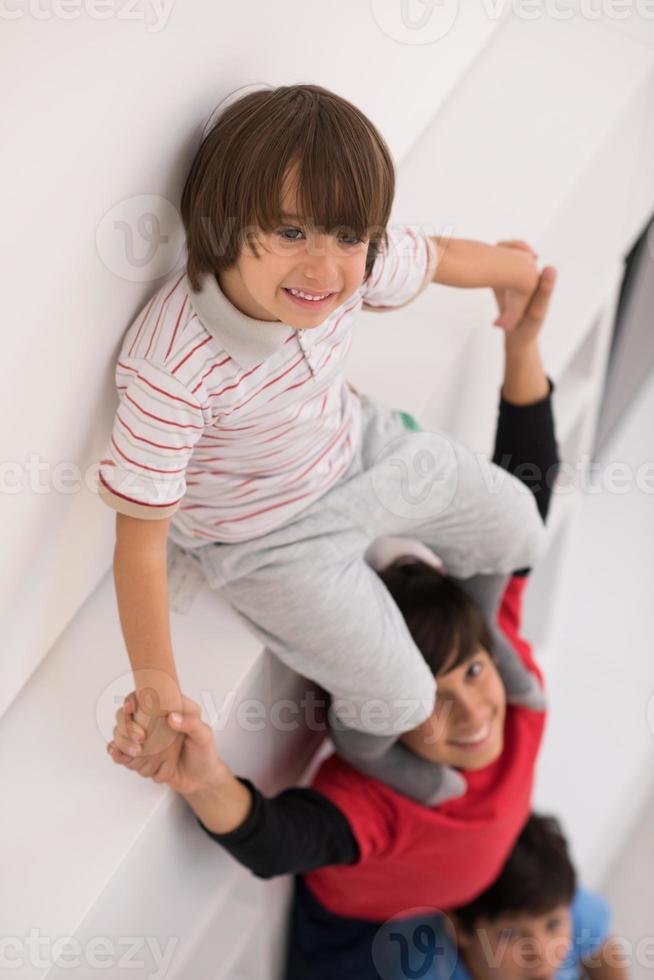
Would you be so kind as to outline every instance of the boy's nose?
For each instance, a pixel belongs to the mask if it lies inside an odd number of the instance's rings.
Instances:
[[[465,689],[457,692],[456,705],[456,719],[459,724],[467,724],[473,729],[475,725],[480,725],[485,719],[486,714],[482,700],[476,692],[472,691],[466,691]]]

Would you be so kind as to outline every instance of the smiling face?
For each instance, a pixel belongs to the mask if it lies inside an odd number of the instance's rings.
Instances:
[[[300,214],[293,171],[289,171],[283,187],[279,228],[265,232],[259,228],[253,229],[251,237],[246,236],[241,253],[235,265],[219,273],[218,278],[221,289],[233,305],[246,315],[260,320],[281,321],[297,329],[308,329],[318,326],[359,288],[365,275],[368,239],[358,237],[346,227],[331,229],[310,229]],[[313,296],[326,297],[318,300],[292,296],[291,288]],[[257,248],[252,248],[253,239]]]
[[[565,960],[572,943],[572,923],[569,905],[562,904],[543,915],[506,915],[491,921],[481,918],[470,934],[456,926],[456,917],[453,916],[458,948],[474,980],[553,980]]]
[[[437,675],[438,691],[435,710],[420,726],[402,735],[401,739],[412,751],[426,759],[465,770],[480,769],[495,761],[502,752],[506,701],[505,689],[491,656],[481,645],[471,657],[449,671],[446,663],[444,671]],[[449,662],[456,659],[454,654]]]

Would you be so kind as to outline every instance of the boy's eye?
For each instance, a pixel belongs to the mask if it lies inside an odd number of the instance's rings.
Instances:
[[[286,232],[302,234],[301,230],[296,228],[286,228],[278,230],[279,235],[286,241],[298,241],[299,239],[294,237],[290,238],[284,236]]]
[[[471,663],[466,672],[466,677],[475,678],[480,675],[483,670],[483,665],[481,661],[477,660]]]
[[[517,930],[513,927],[508,927],[508,926],[501,929],[498,936],[502,939],[514,939],[517,935]]]
[[[301,229],[291,227],[279,229],[278,233],[284,241],[293,242],[301,241],[299,237],[295,237],[294,234],[303,235]],[[347,246],[353,246],[362,242],[363,240],[353,235],[345,235],[341,237],[341,242]],[[291,237],[287,237],[287,233],[291,233]]]
[[[546,927],[548,931],[554,931],[558,929],[561,925],[561,919],[558,915],[549,919]]]

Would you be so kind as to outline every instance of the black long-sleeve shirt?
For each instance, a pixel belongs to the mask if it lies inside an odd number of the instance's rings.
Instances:
[[[334,864],[353,864],[359,856],[358,845],[348,820],[340,809],[319,791],[302,787],[290,788],[271,798],[266,797],[246,778],[238,777],[252,794],[252,808],[239,828],[224,834],[213,833],[196,817],[203,830],[257,876],[263,878],[289,873],[295,874]],[[549,394],[537,402],[524,406],[513,405],[500,397],[493,462],[510,472],[527,485],[534,495],[541,517],[546,520],[558,464],[558,455],[552,408],[553,383],[549,381]],[[529,569],[521,569],[516,574],[527,574]]]

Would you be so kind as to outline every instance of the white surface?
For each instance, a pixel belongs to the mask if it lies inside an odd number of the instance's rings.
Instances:
[[[536,805],[560,813],[573,842],[580,868],[591,885],[598,884],[629,830],[630,821],[653,788],[654,758],[654,715],[651,704],[654,693],[654,560],[651,547],[654,536],[654,437],[654,378],[634,406],[601,458],[603,492],[583,495],[571,533],[567,559],[560,573],[560,602],[551,640],[556,652],[547,662],[551,712],[540,762]],[[626,463],[634,477],[643,463],[649,463],[649,493],[640,491],[634,482],[628,493],[610,492],[611,464]],[[644,469],[641,473],[642,486],[646,486]]]

